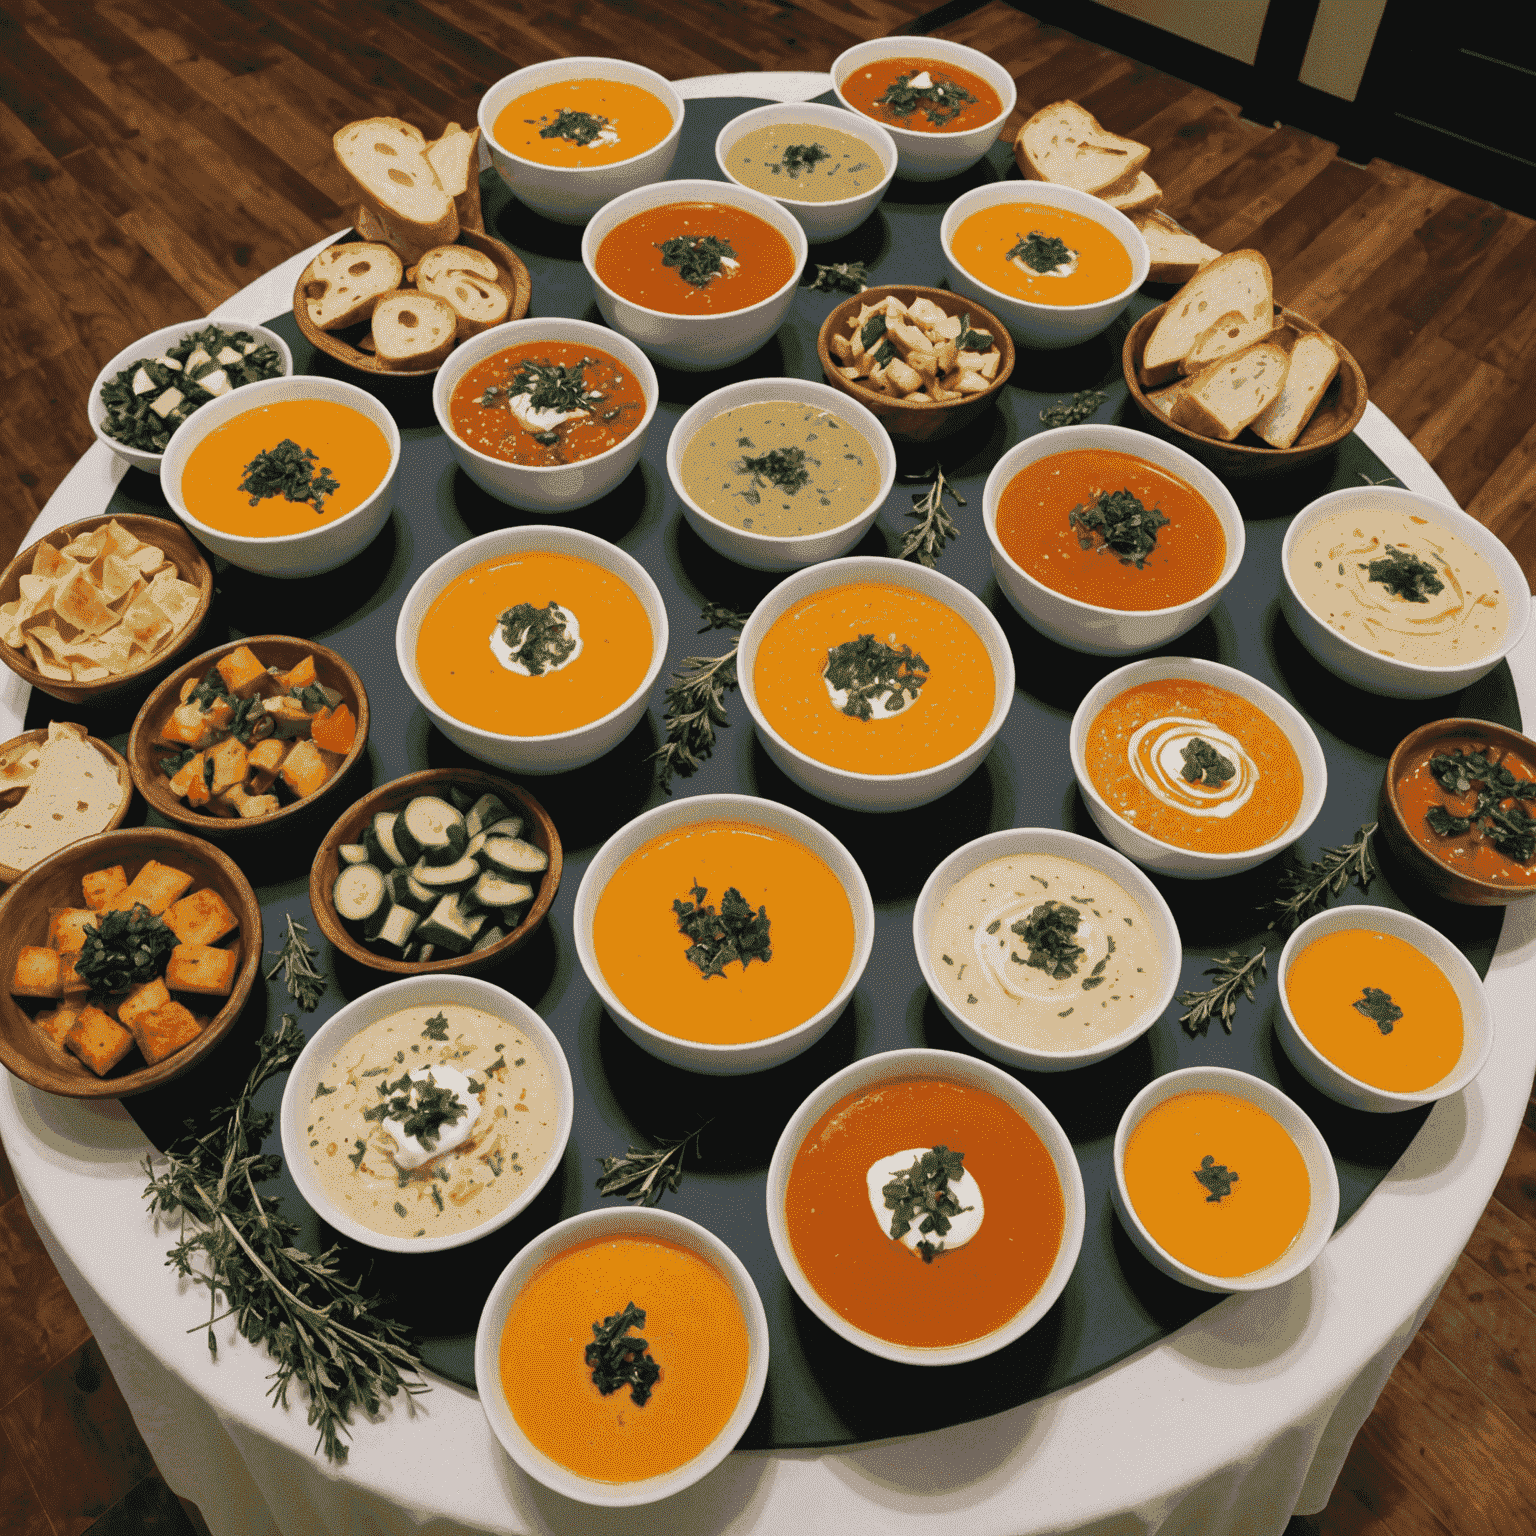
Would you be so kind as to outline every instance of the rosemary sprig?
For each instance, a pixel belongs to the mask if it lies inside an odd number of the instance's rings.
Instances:
[[[286,915],[287,934],[280,950],[274,952],[278,958],[265,975],[270,982],[282,970],[288,993],[304,1012],[314,1011],[323,995],[327,984],[326,975],[314,964],[319,958],[319,951],[306,942],[307,926],[296,922],[291,913]]]
[[[1267,946],[1261,946],[1255,954],[1245,957],[1235,950],[1221,956],[1202,974],[1218,978],[1214,985],[1204,990],[1187,990],[1179,993],[1176,1000],[1187,1009],[1179,1020],[1191,1038],[1205,1035],[1213,1018],[1218,1018],[1224,1030],[1230,1035],[1240,995],[1253,1002],[1255,985],[1267,974],[1266,960]]]
[[[1367,892],[1377,870],[1369,842],[1379,824],[1373,822],[1358,828],[1355,841],[1346,845],[1324,848],[1321,859],[1311,862],[1294,861],[1281,875],[1281,895],[1269,906],[1272,914],[1268,927],[1288,932],[1326,907],[1329,901],[1341,895],[1351,881],[1363,892]]]
[[[728,693],[737,686],[736,658],[739,640],[725,654],[714,657],[687,656],[666,689],[667,708],[664,718],[668,739],[649,758],[657,763],[657,782],[669,794],[672,776],[690,777],[712,753],[717,728],[730,725],[725,703]],[[699,634],[716,628],[740,629],[749,615],[711,602],[702,609]]]
[[[825,264],[816,264],[816,275],[810,286],[811,291],[830,292],[841,291],[856,294],[863,292],[868,286],[867,264],[860,262]]]
[[[630,1146],[624,1156],[607,1156],[599,1159],[602,1170],[595,1186],[601,1196],[623,1194],[627,1200],[646,1206],[656,1206],[666,1191],[677,1192],[682,1180],[684,1155],[690,1143],[696,1144],[705,1126],[701,1125],[687,1137],[676,1140],[662,1140],[654,1150]]]
[[[905,515],[917,520],[917,526],[905,534],[898,554],[901,559],[914,559],[927,568],[936,568],[939,557],[948,542],[959,538],[959,529],[950,510],[945,505],[944,498],[951,495],[958,506],[965,506],[966,502],[947,480],[941,464],[936,462],[930,472],[914,478],[931,483],[928,492],[913,495],[913,510]]]
[[[404,1327],[380,1313],[379,1302],[338,1271],[335,1246],[314,1257],[297,1246],[298,1227],[255,1192],[257,1184],[276,1175],[281,1159],[259,1151],[274,1119],[270,1111],[253,1111],[252,1099],[265,1082],[291,1065],[306,1043],[293,1015],[284,1014],[279,1028],[260,1039],[258,1060],[237,1100],[215,1115],[212,1129],[198,1136],[189,1121],[187,1138],[164,1154],[165,1170],[156,1175],[154,1157],[144,1160],[150,1213],[180,1219],[181,1238],[167,1256],[177,1274],[210,1291],[207,1346],[217,1356],[214,1323],[232,1316],[241,1335],[253,1344],[265,1344],[275,1364],[269,1398],[286,1408],[288,1387],[296,1380],[308,1395],[308,1423],[318,1426],[319,1444],[331,1461],[345,1462],[351,1412],[358,1408],[371,1415],[402,1390],[411,1396],[428,1389],[418,1378],[421,1364]],[[217,1313],[221,1295],[228,1309]]]

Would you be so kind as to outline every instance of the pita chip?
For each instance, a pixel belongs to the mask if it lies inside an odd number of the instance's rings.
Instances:
[[[138,569],[116,554],[104,553],[88,568],[93,583],[97,588],[104,603],[116,610],[120,599],[130,592],[136,582],[142,582],[143,578]]]
[[[53,609],[56,614],[82,632],[93,634],[104,632],[118,622],[118,617],[103,601],[83,570],[62,582],[53,597]]]
[[[197,587],[180,579],[171,572],[163,571],[158,573],[149,585],[148,594],[178,630],[190,622],[198,605],[200,593]]]
[[[64,578],[77,568],[76,562],[61,553],[44,540],[38,546],[34,556],[31,575],[53,582]]]
[[[44,655],[42,648],[33,635],[27,634],[24,638],[26,651],[35,670],[44,677],[57,681],[72,682],[73,677],[69,667],[61,664]]]
[[[173,632],[175,627],[172,621],[157,603],[151,591],[145,591],[122,616],[122,624],[134,644],[152,653],[164,638]]]
[[[105,550],[107,542],[106,529],[102,527],[78,536],[63,548],[63,554],[81,562],[88,564]]]

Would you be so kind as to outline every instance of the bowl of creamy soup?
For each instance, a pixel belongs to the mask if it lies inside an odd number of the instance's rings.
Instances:
[[[313,1035],[290,1073],[279,1112],[284,1161],[305,1200],[336,1231],[369,1247],[400,1253],[432,1252],[467,1245],[503,1226],[527,1208],[553,1175],[566,1149],[575,1099],[568,1063],[557,1039],[532,1008],[501,988],[470,976],[432,975],[390,982],[344,1006]]]
[[[913,911],[913,940],[920,968],[935,999],[955,1027],[977,1048],[1007,1065],[1040,1071],[1061,1071],[1103,1060],[1138,1039],[1156,1022],[1172,999],[1182,957],[1182,944],[1172,913],[1155,885],[1125,857],[1095,840],[1051,828],[1013,828],[983,836],[959,848],[934,869]]]
[[[1498,537],[1460,509],[1410,490],[1375,486],[1334,491],[1312,502],[1292,520],[1282,547],[1282,609],[1295,634],[1320,663],[1343,680],[1374,693],[1401,698],[1432,697],[1464,689],[1491,671],[1523,638],[1531,613],[1531,596],[1518,562]]]

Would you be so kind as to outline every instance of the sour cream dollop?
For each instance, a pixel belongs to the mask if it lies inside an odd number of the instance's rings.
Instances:
[[[984,1218],[984,1205],[979,1185],[968,1169],[948,1185],[950,1190],[962,1208],[959,1214],[950,1217],[950,1229],[942,1238],[919,1231],[920,1221],[913,1224],[899,1241],[915,1252],[920,1241],[926,1240],[942,1246],[946,1251],[962,1247],[977,1234]],[[866,1177],[870,1206],[882,1232],[889,1236],[893,1212],[886,1207],[883,1189],[886,1184],[908,1172],[916,1161],[933,1149],[924,1147],[895,1152],[879,1160],[869,1168]]]
[[[445,1122],[438,1127],[432,1148],[428,1149],[419,1137],[407,1134],[402,1120],[387,1117],[380,1123],[397,1144],[392,1159],[403,1170],[415,1169],[455,1149],[470,1137],[479,1111],[480,1101],[471,1091],[469,1077],[456,1069],[442,1064],[435,1064],[409,1073],[413,1082],[429,1082],[449,1091],[465,1111],[453,1122]],[[410,1103],[413,1108],[420,1098],[414,1087],[410,1093]]]
[[[490,647],[501,667],[523,677],[533,676],[532,672],[519,658],[531,630],[526,632],[516,645],[509,645],[504,637],[499,618],[491,632],[489,639]],[[581,654],[583,646],[579,622],[574,613],[558,603],[553,603],[554,608],[563,619],[568,637],[576,642],[574,648],[562,661],[545,665],[539,675],[548,675],[571,665]]]

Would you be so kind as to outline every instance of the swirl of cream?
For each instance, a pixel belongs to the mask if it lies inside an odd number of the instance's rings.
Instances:
[[[1335,567],[1342,566],[1344,586],[1355,606],[1356,618],[1369,634],[1371,647],[1385,650],[1394,637],[1455,635],[1474,618],[1479,607],[1492,606],[1485,597],[1466,593],[1442,535],[1438,540],[1427,523],[1422,529],[1403,528],[1409,537],[1353,536],[1329,548],[1327,558]],[[1395,547],[1431,566],[1441,585],[1438,592],[1422,590],[1423,601],[1410,601],[1389,591],[1385,584],[1371,580],[1368,567]]]
[[[1160,716],[1144,724],[1129,738],[1127,756],[1132,773],[1147,791],[1168,807],[1199,817],[1229,817],[1250,800],[1260,777],[1258,768],[1233,734],[1207,721],[1188,717]],[[1234,765],[1236,773],[1218,785],[1207,785],[1202,779],[1191,781],[1183,777],[1183,750],[1198,738],[1214,748]]]

